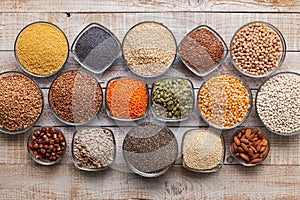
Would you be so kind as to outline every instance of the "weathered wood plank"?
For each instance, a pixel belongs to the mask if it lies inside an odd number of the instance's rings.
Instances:
[[[72,165],[59,165],[51,167],[43,167],[32,163],[24,165],[0,165],[0,171],[5,172],[0,174],[1,182],[0,197],[7,200],[24,199],[290,199],[299,199],[300,193],[299,189],[300,185],[299,181],[300,169],[298,166],[261,166],[254,168],[247,168],[240,166],[224,166],[223,170],[213,174],[198,174],[186,171],[180,166],[175,166],[162,177],[149,179],[139,177],[131,173],[115,170],[110,170],[93,173],[82,172],[78,170]]]
[[[163,23],[173,31],[178,43],[180,42],[184,35],[197,26],[204,24],[211,26],[214,29],[222,36],[227,44],[229,44],[236,30],[243,25],[252,21],[263,21],[271,23],[281,31],[286,40],[288,51],[300,51],[300,40],[297,39],[300,28],[298,25],[300,18],[300,14],[296,13],[238,13],[184,12],[164,12],[162,13],[87,13],[76,13],[68,17],[63,13],[0,13],[0,50],[13,50],[15,38],[16,38],[18,33],[23,27],[32,22],[42,20],[52,22],[60,27],[66,34],[71,44],[78,33],[87,25],[92,22],[97,22],[105,26],[115,33],[118,38],[122,40],[127,31],[134,25],[142,21],[155,21]]]
[[[225,12],[243,11],[247,12],[252,11],[256,12],[260,11],[269,12],[299,12],[300,2],[296,0],[228,0],[230,1],[222,0],[183,0],[179,1],[173,0],[169,1],[163,0],[140,1],[136,0],[119,0],[113,1],[105,0],[99,1],[95,0],[89,1],[90,0],[74,1],[68,0],[56,2],[37,0],[33,1],[23,0],[5,0],[0,2],[0,12],[73,12],[148,12],[150,11],[155,12],[178,11],[208,11],[219,12],[217,11]]]

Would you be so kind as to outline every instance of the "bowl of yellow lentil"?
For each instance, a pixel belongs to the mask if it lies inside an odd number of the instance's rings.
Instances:
[[[203,83],[199,90],[198,95],[198,108],[202,119],[211,126],[215,128],[225,130],[234,128],[238,126],[244,122],[250,114],[252,106],[252,95],[250,90],[246,83],[239,78],[233,75],[227,74],[220,74],[214,76]]]
[[[30,24],[24,27],[19,33],[15,41],[14,50],[16,61],[18,65],[23,71],[32,76],[39,77],[47,77],[51,76],[55,74],[64,66],[67,61],[69,54],[69,44],[66,36],[60,28],[55,25],[51,23],[42,21],[38,21]]]

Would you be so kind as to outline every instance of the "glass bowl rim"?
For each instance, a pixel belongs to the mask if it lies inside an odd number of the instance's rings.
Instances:
[[[127,68],[136,76],[148,79],[155,78],[160,76],[164,74],[168,71],[169,71],[176,59],[178,50],[177,43],[176,39],[172,31],[166,26],[162,23],[161,23],[154,21],[144,21],[140,22],[131,27],[126,33],[123,39],[121,47],[122,55],[122,57],[124,61]],[[143,75],[135,71],[128,63],[126,58],[125,57],[124,48],[124,44],[126,39],[128,35],[132,30],[140,25],[145,24],[149,24],[156,24],[162,27],[168,31],[171,35],[173,39],[175,47],[174,58],[170,65],[162,72],[158,74],[154,75]]]
[[[14,54],[15,60],[19,68],[27,74],[34,77],[41,78],[46,78],[54,75],[58,73],[66,64],[69,58],[69,50],[70,52],[69,42],[65,33],[56,25],[50,22],[46,21],[37,21],[28,24],[20,30],[16,38],[15,37],[14,48]],[[35,24],[47,24],[55,28],[60,32],[62,33],[66,41],[68,49],[66,58],[64,62],[57,71],[54,72],[50,74],[42,75],[36,74],[32,72],[31,72],[24,67],[23,66],[19,60],[16,49],[17,43],[20,36],[23,32],[26,29]]]

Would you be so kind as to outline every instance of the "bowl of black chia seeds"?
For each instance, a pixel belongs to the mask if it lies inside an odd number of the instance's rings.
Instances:
[[[86,171],[97,171],[106,169],[110,167],[114,163],[116,155],[116,145],[114,136],[113,132],[109,129],[105,128],[89,128],[80,130],[74,133],[72,141],[72,159],[74,164],[78,169]]]
[[[284,61],[286,53],[286,45],[285,40],[283,36],[279,30],[274,26],[268,23],[257,21],[246,24],[236,31],[232,39],[230,46],[230,52],[232,63],[237,70],[243,74],[250,77],[256,78],[260,78],[269,76],[277,70],[281,66]]]
[[[19,72],[12,71],[8,71],[0,74],[0,132],[11,134],[18,134],[23,133],[31,129],[34,125],[39,119],[42,113],[44,104],[43,101],[43,95],[41,90],[37,83],[29,77]]]
[[[181,42],[178,49],[178,53],[182,61],[189,70],[195,74],[199,76],[206,76],[220,66],[227,56],[228,49],[226,44],[222,38],[216,31],[206,25],[202,25],[197,27],[187,34]]]
[[[176,139],[174,135],[171,130],[166,127],[151,123],[147,122],[137,126],[131,129],[127,134],[123,142],[123,155],[128,167],[135,173],[142,176],[147,177],[156,177],[161,175],[165,173],[168,169],[172,167],[175,162],[177,158],[178,152],[178,144]]]
[[[116,59],[117,59],[120,54],[121,50],[121,45],[119,41],[115,35],[109,30],[103,26],[95,23],[90,24],[80,32],[74,41],[71,48],[72,49],[72,53],[76,61],[82,66],[93,73],[98,74],[102,73],[111,66]]]
[[[192,114],[195,102],[194,99],[194,91],[192,82],[184,78],[175,77],[173,78],[167,78],[161,79],[153,83],[152,87],[151,98],[151,109],[153,114],[156,119],[163,121],[167,121],[171,122],[182,121],[188,119]]]
[[[257,115],[268,130],[279,135],[286,136],[296,135],[300,133],[300,74],[292,72],[282,72],[272,76],[263,83],[258,90],[255,103]]]
[[[170,68],[176,57],[177,49],[177,44],[174,36],[170,30],[167,27],[160,23],[150,21],[146,21],[137,24],[130,29],[126,34],[123,40],[122,47],[122,51],[123,57],[127,66],[133,73],[137,75],[145,78],[156,77],[163,74]]]
[[[190,171],[197,172],[205,173],[216,172],[221,169],[224,163],[225,153],[225,145],[223,136],[221,133],[211,129],[194,129],[192,130],[188,130],[184,135],[182,141],[182,159],[183,167]]]

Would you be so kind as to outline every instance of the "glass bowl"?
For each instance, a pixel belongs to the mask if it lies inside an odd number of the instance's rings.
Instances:
[[[210,129],[193,129],[185,132],[182,141],[182,159],[183,167],[190,171],[204,173],[216,172],[220,170],[224,164],[225,154],[225,144],[224,139],[222,134]],[[217,143],[221,144],[222,148],[217,149]],[[209,150],[205,151],[204,148],[212,148]],[[196,147],[200,149],[197,151],[192,148],[196,148]],[[208,166],[203,166],[205,164]]]
[[[123,157],[131,171],[141,176],[148,177],[156,177],[161,175],[167,172],[174,164],[177,158],[178,152],[178,144],[176,138],[170,129],[166,127],[162,126],[152,123],[147,122],[136,126],[131,129],[127,134],[124,139],[122,148],[123,152]]]
[[[115,138],[113,132],[109,129],[96,127],[98,128],[93,128],[85,129],[78,131],[77,131],[73,134],[72,145],[72,160],[76,168],[86,171],[97,171],[104,170],[108,168],[113,165],[114,162],[116,157],[116,145]],[[98,167],[88,167],[87,165],[89,164],[94,165],[98,164],[102,165],[104,161],[101,159],[104,157],[106,158],[110,155],[104,154],[108,152],[105,152],[102,148],[101,151],[102,155],[98,156],[100,157],[94,156],[97,154],[94,152],[91,153],[91,150],[99,150],[99,146],[108,147],[108,141],[103,140],[105,134],[100,133],[97,131],[105,131],[110,135],[107,137],[111,137],[113,144],[113,154],[111,162],[104,166],[105,165]],[[97,158],[98,159],[98,163],[92,163],[94,164],[89,163],[83,164],[76,158],[74,150],[75,148],[75,139],[80,133],[82,137],[80,141],[82,142],[80,146],[80,148],[84,148],[84,152],[82,149],[81,153],[86,152],[80,156],[86,157],[87,159],[82,161],[96,162]],[[89,143],[94,140],[97,141],[93,144]],[[101,134],[101,139],[100,137],[96,138],[96,136],[100,136]],[[86,139],[86,141],[82,141],[82,139]],[[87,139],[89,138],[90,140]],[[89,155],[90,157],[87,156]]]
[[[254,128],[241,128],[236,131],[232,136],[230,140],[230,152],[237,162],[243,165],[248,167],[255,166],[259,164],[265,160],[270,150],[270,145],[269,141],[265,136],[265,135],[260,129]],[[250,129],[252,130],[250,136],[247,137],[247,132],[245,131]],[[255,136],[255,134],[261,132],[262,137],[260,136]],[[242,140],[246,138],[246,141]],[[256,141],[261,141],[259,142]],[[259,144],[256,143],[261,143]]]
[[[48,94],[48,98],[49,106],[51,110],[57,119],[64,123],[68,125],[77,126],[88,124],[96,118],[100,111],[103,103],[103,94],[102,89],[100,84],[97,80],[92,74],[78,70],[73,69],[63,73],[55,79],[52,83]],[[91,97],[97,95],[98,85],[99,87],[99,96],[96,98],[95,96],[96,103],[89,98],[82,99],[82,97]],[[59,100],[55,102],[52,102],[51,96],[53,93],[54,90],[58,96],[52,96]],[[91,110],[96,108],[94,106],[98,107],[97,104],[99,104],[99,108],[91,115]],[[58,106],[60,114],[56,111],[55,106]],[[70,79],[75,76],[77,78]],[[54,106],[54,103],[58,104],[57,105]],[[97,85],[93,84],[97,82]],[[85,103],[82,103],[84,99]],[[63,102],[65,104],[59,104]],[[62,117],[64,114],[65,118]],[[58,84],[57,86],[54,84]],[[72,113],[69,112],[72,111]]]
[[[170,122],[176,122],[186,120],[192,115],[194,109],[195,101],[194,89],[193,85],[191,81],[185,78],[175,77],[168,77],[170,78],[165,78],[158,80],[152,84],[151,101],[151,110],[155,118],[161,121]],[[185,108],[187,113],[183,116],[181,116],[181,111],[185,110]],[[179,80],[183,82],[177,83],[172,84],[174,80]],[[185,88],[182,88],[185,81],[189,85]],[[180,116],[176,118],[176,111]],[[154,98],[154,95],[157,95],[157,98]],[[171,117],[175,114],[175,118]],[[179,91],[184,91],[183,93]],[[161,84],[166,83],[163,85]],[[185,107],[182,109],[180,108]],[[183,90],[186,89],[186,91]],[[190,104],[190,109],[189,107]]]
[[[276,71],[282,64],[284,61],[286,53],[286,45],[285,40],[283,36],[279,30],[271,24],[259,21],[254,21],[256,22],[251,22],[243,26],[239,29],[236,32],[233,37],[231,41],[230,48],[230,54],[233,65],[239,72],[247,76],[254,78],[259,78],[266,77],[270,75]],[[235,60],[235,56],[233,54],[233,48],[235,40],[235,39],[239,33],[245,29],[245,28],[253,26],[257,24],[262,25],[272,31],[272,32],[276,34],[276,35],[280,41],[280,48],[279,50],[280,54],[279,56],[275,67],[265,73],[256,75],[255,74],[247,73],[246,71],[242,70],[240,66],[239,67]],[[260,59],[264,58],[264,55],[259,55],[263,58],[258,58]],[[251,46],[252,50],[256,46]],[[245,50],[245,47],[241,48]],[[253,64],[249,63],[249,66]],[[265,62],[263,65],[266,66]],[[267,54],[269,53],[263,52]],[[241,38],[238,39],[241,40]],[[254,60],[257,61],[259,60]]]
[[[43,111],[44,105],[44,99],[43,94],[39,86],[36,81],[25,75],[19,72],[13,71],[8,71],[0,74],[0,83],[2,82],[1,79],[8,78],[13,78],[17,76],[23,77],[21,80],[9,80],[9,86],[1,84],[0,91],[0,96],[1,102],[4,102],[4,98],[10,98],[10,105],[6,105],[2,108],[0,107],[0,125],[1,125],[0,132],[8,134],[18,134],[23,133],[31,129],[34,125],[39,119]],[[28,99],[30,95],[40,95],[41,98],[36,99],[32,105],[28,105],[28,102],[17,102],[20,100],[25,100],[20,98],[19,94],[25,93],[25,91]],[[9,111],[16,111],[17,112],[17,116],[21,116],[22,119],[14,119],[12,120],[18,122],[13,128],[11,124],[12,121],[5,119],[5,117],[10,119],[11,117],[14,118],[16,117],[16,113],[10,113],[9,115]],[[29,80],[31,85],[36,89],[36,91],[28,85],[27,89],[28,91],[26,93],[24,82],[25,80]],[[36,107],[37,105],[39,110],[36,114],[33,121],[33,111],[32,107]],[[19,122],[26,120],[31,120],[30,124],[24,123]],[[19,86],[22,88],[15,88],[18,92],[14,91],[11,87],[15,87],[15,86]],[[14,92],[11,96],[7,96],[9,91]],[[20,113],[19,108],[24,108],[22,113]],[[11,106],[8,112],[4,111],[10,106]],[[41,103],[40,107],[37,103]],[[29,116],[28,112],[31,112]],[[2,112],[7,112],[5,113],[1,113]],[[7,91],[3,91],[3,89]]]
[[[300,81],[300,74],[293,72],[280,72],[270,77],[261,84],[256,94],[255,103],[256,112],[258,117],[262,123],[270,132],[283,136],[291,136],[296,135],[300,133],[300,126],[298,123],[298,128],[292,131],[293,132],[287,131],[283,131],[277,126],[285,122],[284,127],[287,128],[287,127],[292,128],[289,126],[293,123],[286,119],[281,119],[278,125],[271,127],[273,126],[264,119],[263,115],[269,117],[274,116],[274,113],[279,112],[282,117],[287,113],[297,113],[292,116],[297,122],[300,119],[298,111],[300,110],[298,103],[298,108],[296,104],[299,100],[293,98],[300,98],[300,96],[296,97],[292,97],[286,90],[292,88],[299,91],[299,82],[298,85],[294,83],[284,83],[286,89],[276,89],[280,84],[280,80],[276,80],[275,83],[272,83],[272,80],[282,75],[291,75],[297,77]],[[270,102],[270,106],[268,106],[262,110],[262,114],[258,111],[260,106],[258,106],[258,99],[260,94],[267,95],[266,88],[271,89],[272,93],[268,94],[273,98],[273,100],[269,97],[262,97],[264,102]],[[296,102],[293,106],[289,103],[283,104],[284,100],[282,98],[287,98],[292,99]],[[280,99],[280,103],[276,105],[276,102],[274,102],[274,97]],[[268,120],[273,120],[274,122],[279,121],[273,118]],[[263,114],[263,112],[270,112],[269,114]],[[292,80],[289,77],[289,82]]]
[[[76,61],[82,66],[86,69],[93,73],[97,74],[101,74],[113,64],[120,54],[121,50],[121,45],[119,41],[115,35],[111,31],[105,27],[99,24],[95,23],[91,23],[80,32],[74,41],[71,48],[72,49],[72,53]]]
[[[31,132],[28,138],[27,149],[32,159],[39,164],[43,165],[47,165],[47,166],[56,164],[56,163],[60,162],[65,153],[66,149],[66,139],[64,135],[58,128],[50,127],[40,127],[42,128],[38,128]]]
[[[133,77],[127,77],[116,77],[109,80],[107,84],[105,98],[106,108],[106,112],[108,116],[112,119],[120,121],[134,121],[139,120],[145,117],[149,108],[149,92],[148,85],[141,79]],[[113,105],[109,106],[108,98],[108,94],[112,91],[111,87],[113,83],[117,83],[112,93],[114,93],[111,99],[111,101],[117,102],[115,104],[124,108],[127,106],[127,109],[121,110],[121,109],[113,114],[111,111],[111,106],[114,107]],[[139,94],[136,92],[145,92],[147,96],[147,102],[140,98],[143,95],[134,95],[134,93]],[[138,105],[131,107],[129,102],[140,102],[140,105]],[[144,114],[140,115],[141,114],[134,111],[143,109],[144,108],[145,110]],[[135,81],[132,86],[134,87],[129,87],[129,83],[128,80]],[[119,91],[116,90],[117,84]],[[145,91],[143,91],[143,87],[145,87]],[[140,87],[136,84],[140,84]],[[120,116],[116,116],[117,113]],[[121,87],[123,91],[120,90]],[[138,97],[134,99],[134,97]],[[133,86],[137,85],[136,87]],[[119,84],[122,83],[124,84]]]
[[[226,58],[228,53],[228,49],[226,44],[220,35],[214,30],[208,26],[202,25],[197,27],[188,33],[183,39],[179,45],[178,52],[180,58],[186,67],[197,76],[205,76],[209,74],[216,69],[223,63]],[[203,41],[203,38],[200,42],[196,39],[191,37],[192,34],[196,34],[200,30],[206,31],[202,34],[207,37],[212,37],[207,39],[207,41]],[[217,45],[221,45],[223,50],[222,52],[220,48],[216,48]],[[200,66],[204,68],[204,70],[199,70]],[[187,49],[184,50],[182,49],[186,46]],[[206,42],[210,40],[210,43]],[[221,53],[223,54],[220,58]],[[192,36],[195,37],[197,36]]]
[[[36,77],[48,77],[53,75],[57,73],[66,63],[68,59],[69,55],[69,44],[66,36],[62,30],[57,26],[49,22],[42,21],[38,21],[30,24],[24,27],[19,33],[15,41],[14,48],[14,53],[17,64],[20,68],[21,70],[30,75]],[[44,73],[37,73],[32,70],[27,69],[24,65],[25,61],[21,61],[18,55],[18,43],[20,39],[26,31],[37,31],[36,29],[30,30],[35,26],[39,26],[41,25],[45,25],[50,26],[53,30],[51,32],[56,31],[63,36],[62,37],[66,40],[61,44],[65,49],[66,47],[65,57],[61,62],[59,66],[56,67],[55,71],[51,71],[47,73],[43,74]],[[37,32],[35,32],[30,34],[30,36],[34,37],[34,35],[37,39],[38,44],[36,43],[34,44],[38,46],[35,48],[39,48],[42,50],[48,50],[53,47],[53,52],[57,52],[57,46],[58,46],[53,40],[52,43],[46,44],[44,44],[45,42],[44,38],[49,36],[45,35],[44,37],[45,32],[41,29],[38,30],[42,33],[38,34],[33,34]],[[37,66],[43,65],[39,62],[42,60],[48,63],[49,62],[54,60],[56,58],[52,56],[48,60],[45,58],[39,58],[43,55],[45,55],[46,54],[42,52],[38,52],[38,55],[31,52],[32,56],[37,56],[39,57],[34,59],[36,62],[30,64],[35,65],[39,65]],[[29,42],[24,41],[22,41],[28,45],[32,44],[31,43],[27,44]],[[50,31],[48,30],[49,35]],[[29,47],[27,48],[31,48],[33,47]],[[49,53],[48,51],[47,54]]]
[[[217,129],[226,130],[234,128],[240,125],[248,118],[252,108],[252,95],[251,91],[248,86],[243,80],[236,76],[229,74],[218,74],[209,79],[202,84],[199,90],[197,98],[197,107],[200,112],[200,116],[208,125]],[[232,108],[229,112],[227,111],[231,108],[227,108],[228,103],[226,97],[226,96],[230,96],[231,101],[233,97],[232,94],[226,94],[227,91],[234,91],[236,95],[236,100],[229,104]],[[206,91],[207,94],[201,96],[201,98],[205,98],[205,101],[210,100],[200,108],[199,101],[200,103],[200,93]],[[209,114],[210,119],[207,119],[202,112],[204,108]],[[224,81],[225,78],[231,78],[231,82],[235,81],[235,84],[232,83],[228,84],[229,79]],[[236,88],[236,83],[240,83],[239,91]],[[227,115],[234,117],[229,122]],[[249,107],[240,107],[245,105],[248,101]],[[242,113],[237,112],[242,109],[246,111]],[[248,97],[247,97],[242,93],[248,93]],[[215,80],[222,79],[220,81],[211,82]],[[211,84],[210,88],[207,87],[207,84]],[[227,84],[225,88],[224,84]],[[235,109],[236,113],[232,109]]]
[[[123,40],[122,45],[122,54],[125,61],[126,65],[135,75],[145,78],[157,77],[165,73],[172,65],[176,58],[177,49],[177,45],[176,40],[172,32],[165,26],[163,24],[152,21],[146,21],[137,24],[130,29],[126,34]],[[141,60],[145,63],[140,64]],[[158,60],[161,63],[157,63]]]

